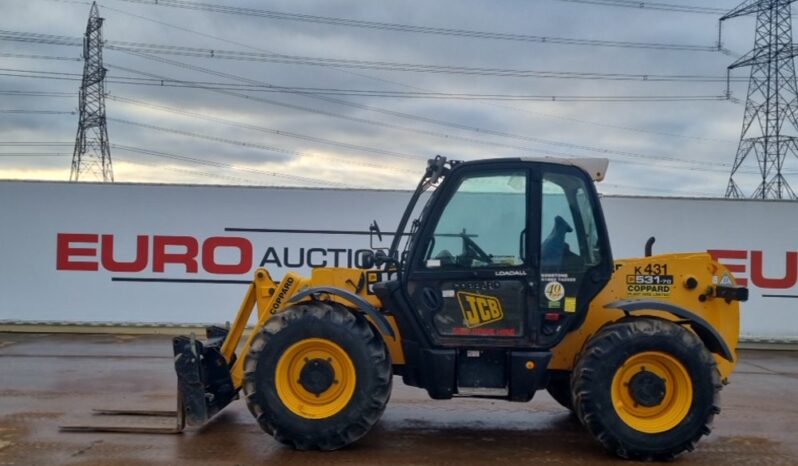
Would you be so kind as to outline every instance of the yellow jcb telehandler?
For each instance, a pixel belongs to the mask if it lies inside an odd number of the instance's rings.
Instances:
[[[266,269],[258,269],[231,326],[208,328],[205,341],[183,336],[174,339],[175,367],[178,379],[178,425],[201,425],[242,394],[261,428],[280,442],[301,449],[337,450],[367,435],[386,408],[395,374],[407,385],[424,388],[434,400],[470,396],[522,402],[530,401],[537,390],[546,389],[562,405],[572,410],[590,433],[608,450],[627,459],[668,459],[693,448],[719,412],[719,391],[735,366],[739,326],[739,302],[747,299],[748,289],[737,286],[730,272],[704,252],[651,255],[652,238],[646,246],[646,257],[613,261],[607,229],[594,182],[603,180],[607,166],[606,159],[498,159],[456,162],[438,156],[430,162],[401,219],[388,251],[375,249],[372,269],[317,268],[307,278],[290,272],[276,282]],[[246,339],[244,332],[255,308],[257,324]],[[423,208],[416,208],[423,193],[435,187]],[[372,236],[382,237],[376,222],[371,227]]]

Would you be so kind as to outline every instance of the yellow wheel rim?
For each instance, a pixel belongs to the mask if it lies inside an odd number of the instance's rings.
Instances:
[[[693,398],[693,386],[688,371],[680,361],[668,354],[656,351],[649,351],[636,354],[628,358],[618,370],[613,378],[611,393],[613,405],[618,416],[630,427],[641,432],[653,434],[664,432],[677,426],[689,412]],[[640,377],[641,371],[653,374],[664,382],[664,391],[655,403],[643,403],[633,394],[634,377]],[[650,374],[644,375],[650,378]]]
[[[286,407],[299,416],[310,419],[320,419],[332,416],[344,409],[353,396],[356,383],[356,373],[354,364],[344,349],[332,341],[320,338],[309,338],[295,343],[285,350],[278,361],[275,372],[275,383],[277,394]],[[315,387],[315,393],[308,390],[308,372],[315,365],[324,365],[324,376],[332,373],[329,384],[323,383],[321,388]],[[303,379],[303,368],[306,372]]]

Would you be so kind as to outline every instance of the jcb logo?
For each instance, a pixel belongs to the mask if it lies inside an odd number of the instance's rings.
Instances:
[[[459,304],[464,316],[467,328],[472,328],[477,327],[503,319],[503,313],[500,302],[497,298],[473,293],[463,292],[458,292],[457,296]]]

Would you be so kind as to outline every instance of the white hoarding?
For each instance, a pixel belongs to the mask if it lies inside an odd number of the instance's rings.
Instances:
[[[266,266],[276,278],[291,268],[307,274],[310,266],[362,266],[364,251],[369,249],[368,224],[375,218],[386,232],[392,232],[411,193],[407,192],[134,184],[113,184],[0,181],[0,321],[79,321],[201,323],[231,321],[245,291],[245,283],[257,266]],[[711,251],[749,285],[751,298],[743,307],[742,333],[745,338],[798,339],[798,248],[794,236],[798,229],[798,203],[634,197],[604,197],[603,202],[615,258],[642,255],[646,239],[656,236],[655,252]]]

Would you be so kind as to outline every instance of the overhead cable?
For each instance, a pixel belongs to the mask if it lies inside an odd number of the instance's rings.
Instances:
[[[332,58],[217,49],[124,41],[107,41],[104,45],[105,49],[140,53],[184,56],[200,58],[264,62],[283,64],[407,72],[524,78],[584,79],[589,80],[608,80],[664,82],[675,81],[714,82],[726,82],[727,76],[685,75],[665,75],[642,73],[614,73],[532,70],[505,68],[426,64]],[[0,30],[0,40],[70,46],[83,46],[79,38],[25,32]]]
[[[249,8],[207,3],[191,2],[179,0],[120,0],[127,2],[155,6],[168,7],[227,14],[282,20],[340,26],[373,30],[388,31],[493,40],[547,44],[589,46],[649,49],[704,52],[717,52],[720,48],[716,45],[708,45],[644,42],[602,40],[497,32],[415,25],[387,22],[382,22],[316,15],[283,12],[272,10]]]
[[[474,126],[425,116],[398,111],[372,105],[363,104],[328,96],[320,96],[299,93],[302,95],[315,99],[408,120],[428,124],[473,132],[482,135],[495,136],[560,147],[566,147],[570,149],[584,150],[604,154],[614,154],[641,158],[649,160],[662,159],[667,159],[668,156],[645,154],[591,145],[587,145],[523,135],[487,128]],[[194,71],[252,84],[269,84],[260,81],[229,73],[210,69],[162,57],[135,53],[134,55],[154,61]],[[521,148],[521,149],[539,153],[544,151],[540,149]],[[545,151],[549,155],[558,155],[550,151]]]
[[[730,95],[557,95],[490,94],[392,91],[331,88],[251,85],[210,82],[130,77],[128,76],[112,77],[105,78],[106,83],[129,85],[164,87],[193,88],[258,92],[344,96],[412,99],[455,100],[529,101],[556,102],[674,102],[697,101],[722,101],[731,100]],[[82,75],[75,73],[56,72],[0,68],[0,76],[81,81]]]
[[[679,4],[675,4],[656,2],[633,0],[558,0],[564,2],[599,5],[631,8],[643,10],[652,10],[713,15],[720,15],[724,14],[729,10],[716,8]]]
[[[493,107],[518,111],[544,117],[576,122],[581,124],[654,135],[715,142],[736,143],[736,141],[725,140],[658,131],[643,128],[618,125],[532,111],[525,108],[519,108],[493,102],[484,102],[485,105],[489,105]],[[106,4],[102,7],[126,16],[209,39],[250,49],[266,52],[273,52],[260,46],[255,46],[250,43],[237,41],[198,30],[113,7]],[[225,91],[216,90],[215,92],[232,96],[254,100],[299,110],[325,114],[338,118],[350,118],[345,115],[338,113],[327,112],[263,98]],[[412,85],[392,79],[388,79],[346,69],[332,68],[336,71],[358,77],[420,91],[431,91],[416,85]],[[395,126],[383,122],[379,122],[372,119],[352,119],[362,123],[369,124]],[[153,75],[136,70],[126,69],[129,71],[155,77],[163,78],[163,76]],[[419,131],[405,127],[400,127],[396,129],[404,130]],[[478,143],[486,143],[482,140],[474,140]],[[448,137],[458,137],[450,135],[444,135]],[[433,135],[440,136],[441,132]],[[323,97],[310,97],[323,99]]]

